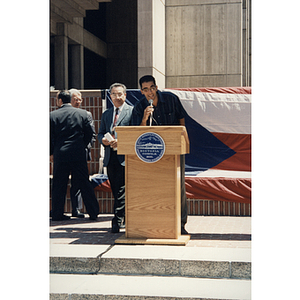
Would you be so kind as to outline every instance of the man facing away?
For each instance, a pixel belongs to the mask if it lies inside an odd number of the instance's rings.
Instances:
[[[52,195],[52,220],[55,221],[70,219],[64,213],[64,206],[69,175],[71,173],[78,185],[82,194],[84,203],[91,220],[96,220],[99,210],[99,206],[89,179],[86,157],[86,153],[85,149],[95,133],[90,124],[87,111],[73,107],[70,103],[71,99],[69,91],[59,91],[56,98],[58,109],[50,113],[50,155],[53,155],[53,159],[54,163],[53,168]]]
[[[70,195],[72,207],[72,217],[83,218],[84,218],[84,214],[80,212],[80,208],[82,208],[82,199],[80,190],[77,182],[75,182],[74,177],[73,175],[71,178],[71,182]],[[93,129],[94,133],[92,138],[85,150],[86,152],[86,157],[87,161],[91,160],[91,149],[96,139],[96,135],[95,131],[94,120],[91,113],[88,110],[87,113],[90,124]],[[69,90],[71,98],[71,105],[76,108],[80,108],[80,107],[82,103],[82,96],[80,91],[76,89],[73,88]]]
[[[144,96],[136,103],[132,112],[132,116],[131,125],[138,126],[149,126],[151,121],[153,126],[161,126],[180,125],[185,126],[185,121],[184,117],[186,113],[178,97],[170,92],[162,92],[158,90],[155,79],[152,75],[146,75],[141,77],[139,81],[141,92]],[[181,234],[188,234],[185,229],[185,225],[187,222],[187,202],[185,186],[185,156],[180,154],[181,178]],[[152,120],[150,120],[150,115],[152,115]],[[149,105],[151,99],[152,105]]]
[[[125,102],[126,98],[126,85],[119,83],[115,83],[110,86],[110,96],[114,106],[104,112],[101,119],[101,123],[98,135],[98,140],[105,146],[105,152],[103,166],[107,168],[107,172],[114,198],[114,216],[112,220],[112,232],[115,233],[119,232],[119,229],[124,226],[125,216],[125,155],[117,155],[117,147],[118,143],[117,134],[115,130],[116,126],[126,126],[130,125],[131,116],[133,107],[129,105]]]

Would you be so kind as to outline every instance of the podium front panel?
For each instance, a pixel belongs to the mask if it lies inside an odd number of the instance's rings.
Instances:
[[[126,238],[146,238],[177,239],[180,235],[180,224],[181,220],[180,213],[180,155],[165,155],[158,161],[154,163],[146,163],[141,160],[135,155],[126,155],[126,165]]]

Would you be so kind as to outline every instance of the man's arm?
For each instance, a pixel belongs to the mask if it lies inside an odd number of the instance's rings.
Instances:
[[[110,146],[111,142],[110,142],[103,136],[109,131],[106,125],[107,115],[106,117],[107,112],[107,111],[103,113],[101,120],[101,122],[98,134],[98,140],[102,145],[106,146]]]
[[[51,117],[51,114],[50,117],[50,156],[53,155],[54,151],[54,123]]]
[[[88,116],[87,111],[85,111],[86,115],[83,120],[83,126],[84,138],[85,148],[89,144],[92,138],[95,133],[95,129],[91,126],[90,120]]]
[[[93,131],[93,135],[88,145],[87,146],[88,149],[92,148],[93,145],[96,140],[96,136],[97,136],[95,131],[95,127],[93,117],[91,113],[87,111],[88,118],[90,125],[91,126]]]
[[[104,145],[104,146],[108,146],[109,144],[108,140],[105,138],[104,137],[104,136],[107,131],[105,127],[105,118],[103,113],[101,120],[101,122],[98,134],[98,141]]]

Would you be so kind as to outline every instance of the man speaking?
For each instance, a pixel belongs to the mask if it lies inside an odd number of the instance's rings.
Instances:
[[[167,126],[178,125],[185,126],[185,121],[184,117],[186,113],[178,97],[170,92],[162,92],[158,90],[155,79],[152,75],[146,75],[141,77],[139,81],[141,92],[144,96],[135,105],[132,114],[131,125],[138,126],[145,126],[150,125],[159,126]],[[181,234],[188,234],[185,229],[185,225],[187,222],[187,202],[185,186],[185,156],[180,154],[181,176]]]

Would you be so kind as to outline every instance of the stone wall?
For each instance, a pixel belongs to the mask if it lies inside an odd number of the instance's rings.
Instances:
[[[170,88],[181,87],[200,87],[243,86],[243,40],[242,36],[243,26],[243,0],[203,0],[199,1],[193,0],[166,0],[166,87]]]

